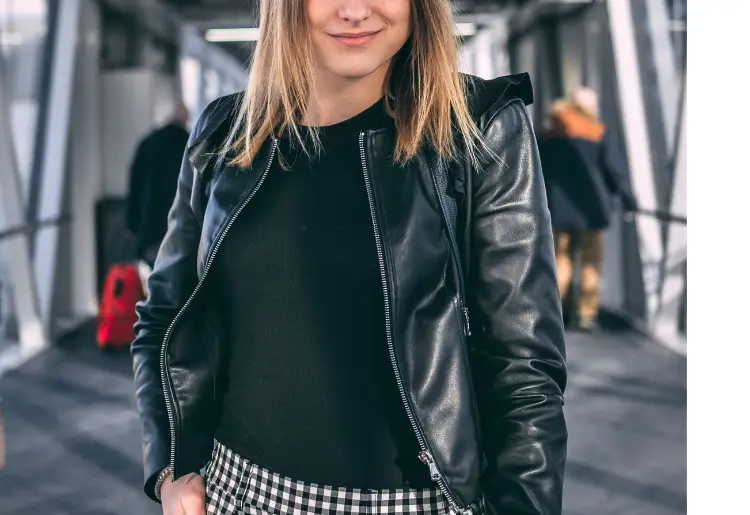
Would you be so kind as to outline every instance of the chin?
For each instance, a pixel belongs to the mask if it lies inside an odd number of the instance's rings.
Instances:
[[[330,73],[344,79],[360,79],[368,76],[380,69],[380,66],[376,64],[368,64],[360,62],[344,65],[340,63],[336,66],[333,66],[329,68]]]

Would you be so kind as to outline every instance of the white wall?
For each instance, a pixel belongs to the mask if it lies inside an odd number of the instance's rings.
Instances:
[[[164,120],[169,107],[176,98],[174,82],[149,69],[129,69],[103,72],[101,84],[102,120],[103,179],[101,197],[125,197],[128,191],[129,169],[137,144],[148,132]]]

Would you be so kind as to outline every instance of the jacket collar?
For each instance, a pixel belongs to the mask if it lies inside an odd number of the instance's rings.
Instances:
[[[243,93],[237,93],[221,98],[209,105],[193,131],[195,137],[188,145],[188,157],[196,173],[202,176],[220,149],[229,131],[242,102]],[[480,129],[483,130],[495,114],[511,101],[521,99],[527,106],[533,102],[533,93],[531,81],[527,72],[486,80],[473,76],[468,76],[468,100],[471,112]],[[369,131],[379,133],[383,131]]]

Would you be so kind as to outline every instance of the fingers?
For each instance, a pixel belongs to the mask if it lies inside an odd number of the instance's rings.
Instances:
[[[206,515],[205,498],[205,493],[202,489],[199,491],[194,491],[190,489],[191,491],[185,493],[185,495],[181,497],[181,504],[185,515]]]
[[[202,479],[198,474],[192,474],[184,478],[184,483],[180,497],[181,502],[185,515],[206,515],[206,494]]]
[[[205,501],[206,495],[202,479],[198,474],[191,474],[181,478],[174,482],[165,485],[162,491],[163,515],[206,515]]]

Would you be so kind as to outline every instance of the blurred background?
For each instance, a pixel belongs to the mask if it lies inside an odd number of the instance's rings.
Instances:
[[[257,34],[254,2],[247,0],[0,0],[0,392],[5,430],[6,463],[0,472],[0,515],[161,513],[141,492],[140,427],[134,407],[131,366],[127,350],[98,349],[95,335],[106,276],[112,265],[133,260],[136,237],[126,223],[131,167],[139,142],[151,131],[173,121],[175,102],[184,102],[192,121],[214,98],[243,89]],[[624,215],[618,205],[604,236],[598,331],[570,331],[568,342],[570,378],[566,407],[571,433],[565,495],[565,515],[638,514],[673,514],[686,512],[685,373],[686,354],[687,240],[685,130],[686,0],[455,0],[463,71],[485,78],[528,71],[534,84],[535,101],[529,108],[538,136],[548,127],[550,107],[585,85],[598,95],[598,116],[620,151],[625,175],[639,206],[636,215]]]

